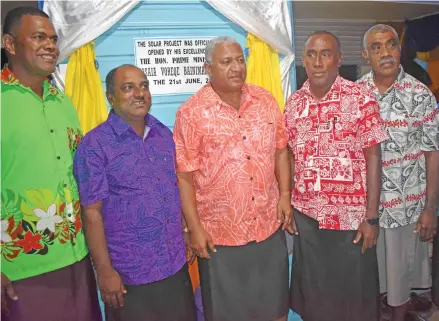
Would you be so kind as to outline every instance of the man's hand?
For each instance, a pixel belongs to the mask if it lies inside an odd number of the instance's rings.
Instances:
[[[190,248],[194,251],[196,255],[202,258],[210,259],[211,258],[207,250],[208,246],[212,252],[216,252],[216,250],[211,237],[205,230],[200,223],[197,226],[190,231]]]
[[[101,294],[102,300],[104,303],[116,308],[124,306],[124,299],[123,295],[127,293],[125,289],[121,279],[118,273],[113,269],[105,272],[97,273],[98,284]]]
[[[377,225],[370,225],[367,221],[363,221],[360,225],[358,229],[356,237],[353,243],[357,244],[361,239],[362,237],[363,239],[363,243],[361,253],[365,253],[366,249],[376,246],[376,244],[379,232],[379,226]]]
[[[277,222],[281,224],[283,220],[282,230],[288,229],[290,227],[292,211],[291,201],[291,197],[290,193],[284,193],[286,194],[281,194],[279,200],[277,207]]]
[[[420,240],[424,242],[432,242],[435,235],[437,231],[437,225],[438,221],[437,214],[437,210],[429,209],[424,209],[420,216],[416,225],[415,233],[419,233]]]
[[[286,230],[291,234],[294,235],[299,235],[297,227],[295,220],[294,214],[292,212],[291,217],[291,222],[289,226],[288,226]]]
[[[190,246],[190,233],[188,232],[184,232],[183,235],[184,240],[186,247],[186,252],[187,262],[191,265],[194,261],[196,257],[196,255],[195,253]]]
[[[18,300],[18,296],[13,288],[11,281],[8,278],[4,273],[1,273],[1,307],[2,311],[4,311],[8,312],[8,310],[6,298],[8,297],[14,301]]]

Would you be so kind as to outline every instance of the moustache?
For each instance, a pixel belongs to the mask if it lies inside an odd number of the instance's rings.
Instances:
[[[382,59],[379,61],[379,64],[380,66],[387,63],[396,63],[395,58],[391,57],[387,57]]]

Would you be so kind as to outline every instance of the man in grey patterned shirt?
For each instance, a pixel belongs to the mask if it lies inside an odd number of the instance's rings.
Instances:
[[[429,288],[431,284],[430,264],[427,243],[432,241],[436,233],[439,196],[439,115],[435,98],[426,86],[404,71],[400,63],[400,55],[401,49],[397,33],[392,27],[385,25],[375,25],[367,31],[364,37],[364,47],[363,56],[372,67],[372,71],[357,81],[370,89],[379,103],[381,115],[385,122],[389,139],[382,143],[382,163],[383,169],[380,214],[380,234],[377,244],[381,293],[387,293],[387,302],[392,308],[392,321],[402,321],[410,319],[408,312],[411,288]]]

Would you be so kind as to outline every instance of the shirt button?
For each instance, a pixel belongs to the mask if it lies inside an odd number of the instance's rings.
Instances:
[[[59,161],[61,157],[59,156],[57,156],[57,158]]]
[[[169,224],[170,222],[169,218],[168,220],[167,218],[166,223]]]
[[[241,115],[239,115],[238,118],[241,118]]]
[[[253,177],[250,177],[250,180],[253,181]]]
[[[67,187],[67,184],[62,185],[65,187]]]
[[[247,156],[247,158],[249,161],[251,157],[249,156]]]
[[[252,201],[256,200],[255,199],[254,195],[252,198]]]
[[[256,216],[255,218],[254,216],[253,220],[257,220]]]
[[[160,179],[161,178],[157,177],[157,181],[160,181]]]
[[[172,240],[169,240],[168,243],[171,244],[172,244]]]
[[[164,197],[164,201],[166,201],[166,197]]]
[[[152,157],[150,157],[149,160],[152,161]]]
[[[243,140],[246,140],[246,136],[243,136]]]
[[[54,130],[52,129],[50,129],[50,133],[54,133]]]

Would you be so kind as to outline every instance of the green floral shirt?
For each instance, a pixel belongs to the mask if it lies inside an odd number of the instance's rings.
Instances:
[[[43,100],[30,89],[20,84],[11,71],[6,67],[2,70],[1,79],[1,238],[2,271],[13,281],[38,275],[68,266],[83,259],[88,253],[82,228],[78,190],[72,173],[73,156],[82,137],[78,116],[69,98],[45,80]]]

